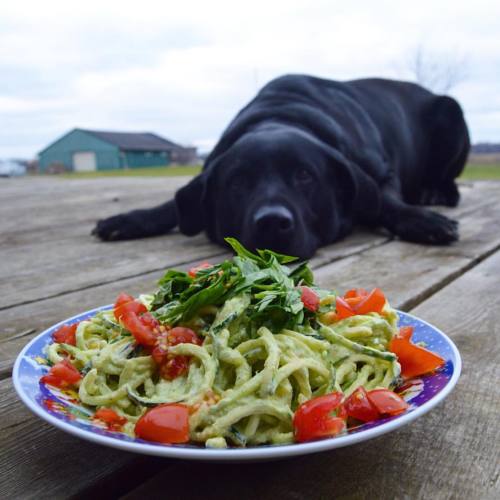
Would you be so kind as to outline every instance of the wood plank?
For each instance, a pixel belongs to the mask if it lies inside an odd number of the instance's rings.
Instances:
[[[447,424],[442,414],[435,416],[436,410],[407,429],[391,435],[390,439],[384,438],[346,450],[282,463],[245,466],[224,466],[224,477],[231,477],[231,481],[223,481],[221,486],[220,466],[197,467],[197,484],[205,484],[203,492],[208,498],[218,492],[222,498],[260,494],[264,497],[279,494],[286,496],[357,496],[380,496],[381,491],[399,492],[399,496],[423,497],[422,492],[432,493],[436,487],[436,479],[432,477],[431,466],[434,462],[434,456],[441,455],[441,473],[459,474],[453,471],[456,461],[446,462],[446,454],[440,449],[452,444],[456,449],[454,458],[460,450],[461,442],[457,434],[451,439],[438,440],[435,435],[427,436],[423,431],[426,424],[432,429],[437,428],[444,432]],[[95,492],[96,483],[91,480],[94,476],[101,491],[113,491],[113,486],[120,484],[119,477],[130,477],[134,469],[129,467],[131,461],[119,462],[116,468],[106,468],[106,474],[111,474],[111,481],[105,481],[104,476],[88,468],[88,464],[95,461],[94,457],[104,449],[93,445],[83,445],[77,439],[52,430],[15,406],[13,393],[1,392],[1,388],[9,387],[9,380],[0,382],[0,401],[5,401],[5,407],[13,407],[13,413],[4,422],[0,421],[0,448],[3,452],[1,498],[21,495],[28,498],[48,489],[51,495],[65,496],[79,492],[83,495],[89,491]],[[137,291],[144,290],[139,278],[126,279],[120,282],[109,284],[3,311],[0,314],[16,312],[10,319],[11,325],[24,323],[24,330],[11,331],[11,342],[20,341],[24,344],[32,335],[26,323],[38,325],[45,321],[54,322],[50,317],[61,313],[64,308],[75,308],[77,312],[92,306],[77,308],[80,300],[88,300],[89,305],[98,295],[93,294],[97,290],[107,297],[113,286],[121,284],[140,287]],[[490,242],[492,232],[497,226],[487,227],[499,219],[497,212],[486,204],[484,208],[489,211],[476,229],[471,221],[467,226],[470,230],[458,258],[464,260],[466,268],[493,249],[495,243]],[[182,491],[172,490],[174,497],[191,496],[201,492],[195,490],[191,481],[193,466],[175,466],[171,473],[168,469],[162,477],[154,478],[150,484],[163,487],[157,493],[164,492],[166,478],[169,486],[183,483],[187,487]],[[421,475],[417,465],[415,446],[427,448],[428,454],[425,458],[429,465],[426,474]],[[483,292],[474,294],[478,299],[484,293],[498,297],[498,287],[493,289],[489,282],[476,287]],[[490,475],[491,466],[481,478],[488,477],[492,486],[485,493],[498,492],[498,475]],[[76,464],[71,458],[67,461],[55,457],[64,456],[68,449],[73,454],[82,453],[82,461]],[[439,297],[460,281],[492,260],[488,259],[434,297]],[[67,485],[82,471],[82,466],[90,480],[83,483],[77,477],[75,489]],[[465,314],[468,310],[459,307],[450,313],[450,320],[456,323],[459,314]],[[154,460],[149,459],[139,459],[137,467],[147,470],[149,465],[153,468]],[[442,263],[438,255],[427,254],[426,264]],[[393,242],[376,248],[372,248],[364,253],[385,251],[397,242]],[[448,498],[443,492],[450,492],[449,486],[439,485],[440,489],[435,498]],[[498,257],[495,253],[496,263],[485,275],[498,276]],[[365,471],[372,481],[382,481],[373,485],[369,481],[359,477],[358,471]],[[399,490],[391,490],[391,481],[397,480],[402,484],[401,477],[405,479],[404,484],[399,486]],[[41,450],[47,447],[51,449],[48,461],[40,456]],[[494,317],[491,331],[498,337],[498,318]],[[469,289],[467,281],[458,292],[466,298]],[[467,478],[466,467],[471,464],[463,461],[458,469]],[[463,406],[460,398],[453,407],[453,411],[462,411]],[[248,477],[258,477],[260,481],[253,481],[250,493],[248,486]],[[487,368],[488,374],[498,380],[498,372]],[[328,484],[334,490],[318,490],[321,484]],[[144,278],[152,284],[156,274],[151,273]],[[51,300],[53,305],[46,307],[48,316],[44,320],[43,309]],[[497,302],[492,302],[488,310],[499,310]],[[464,211],[464,218],[473,220],[473,213]],[[499,413],[497,408],[485,413],[495,416]],[[341,260],[325,267],[330,269],[341,264]],[[417,248],[424,248],[415,246],[411,251],[418,260]],[[463,268],[454,266],[452,276]],[[425,490],[422,477],[428,481],[429,487]],[[471,498],[480,496],[477,487]],[[417,424],[422,426],[420,431],[412,431]],[[453,261],[454,254],[450,253],[446,257]],[[397,271],[391,276],[402,279]],[[494,456],[498,456],[498,448],[492,450]],[[405,263],[399,265],[398,270],[407,267]],[[63,476],[58,475],[59,468],[65,472]],[[449,302],[455,304],[454,293]],[[355,258],[359,265],[359,255],[345,260]],[[401,256],[401,251],[395,251],[394,255]],[[12,429],[20,429],[14,436]],[[33,449],[39,453],[25,453]],[[246,492],[237,484],[245,485]],[[409,438],[412,446],[405,445]],[[113,456],[107,460],[114,464]],[[62,489],[57,492],[53,484]],[[332,482],[332,477],[342,479]],[[109,302],[108,298],[97,303]],[[466,335],[476,334],[467,330]],[[141,494],[142,488],[133,494]],[[387,270],[382,264],[381,271]],[[28,482],[35,477],[32,485]],[[168,480],[174,476],[176,481]],[[484,395],[479,392],[479,399]],[[471,307],[479,307],[473,303]]]
[[[135,295],[152,292],[157,288],[157,281],[164,273],[164,269],[143,274],[137,277],[128,278],[59,296],[22,305],[0,311],[1,325],[0,360],[0,379],[10,375],[14,360],[24,345],[46,328],[76,314],[113,302],[117,295],[123,291]],[[181,270],[186,270],[199,262],[198,259],[178,265],[172,262],[169,266],[175,267]],[[226,253],[221,254],[219,248],[219,253],[210,260],[216,263],[230,256]]]
[[[215,254],[215,248],[201,235],[194,239],[187,239],[177,234],[137,241],[117,242],[105,244],[88,235],[95,223],[94,216],[110,214],[99,205],[106,202],[100,198],[100,202],[90,203],[88,209],[83,210],[80,205],[68,206],[45,220],[43,214],[36,218],[39,230],[31,224],[28,238],[20,237],[17,233],[13,236],[4,235],[4,240],[8,240],[6,247],[0,248],[0,308],[5,308],[116,280],[163,268],[166,262],[171,262],[170,256],[187,252],[187,260],[194,259],[205,254]],[[355,237],[320,250],[314,260],[317,264],[329,262],[345,255],[384,242],[384,236],[364,236],[358,242]],[[488,193],[485,188],[465,191],[464,207],[469,210],[486,201],[491,201],[492,195],[500,192]],[[51,238],[39,237],[44,228],[51,234]],[[60,185],[57,192],[51,192],[54,198],[61,189]],[[82,212],[89,213],[82,219]],[[107,269],[104,278],[102,269]],[[19,223],[19,227],[24,228],[23,223]],[[113,207],[113,212],[120,211]]]
[[[186,240],[180,235],[145,240],[141,242],[119,242],[112,244],[105,244],[90,236],[90,232],[98,218],[135,208],[150,206],[172,196],[176,188],[186,182],[187,178],[176,178],[168,182],[141,178],[97,181],[63,181],[55,179],[36,179],[22,184],[24,191],[16,194],[16,200],[2,200],[0,209],[2,210],[0,248],[0,308],[31,301],[96,284],[159,269],[168,261],[168,251],[174,252],[173,260],[180,262],[203,255],[213,253],[206,238],[200,236],[184,248],[180,243]],[[103,274],[103,269],[112,271]]]
[[[342,291],[355,287],[371,288],[378,286],[384,290],[392,303],[400,309],[406,310],[412,307],[451,281],[500,247],[500,209],[498,184],[493,189],[481,192],[483,199],[480,205],[471,210],[466,204],[461,209],[463,214],[460,218],[461,241],[447,247],[420,245],[399,241],[372,248],[362,253],[320,268],[316,274],[318,283],[326,287],[332,287]]]
[[[11,383],[11,379],[0,381],[0,409],[2,416],[0,426],[0,499],[14,499],[67,498],[80,492],[104,479],[108,479],[118,470],[130,471],[120,481],[130,488],[136,485],[166,465],[162,459],[144,458],[134,454],[120,451],[80,440],[49,425],[32,415],[17,397]]]
[[[0,230],[3,234],[10,231],[17,232],[44,226],[54,220],[78,221],[80,217],[85,217],[87,211],[93,217],[108,216],[108,213],[101,215],[101,210],[109,204],[116,204],[114,207],[115,213],[125,210],[135,208],[136,200],[143,202],[143,207],[164,201],[173,195],[177,189],[188,181],[190,177],[174,177],[172,178],[127,178],[79,180],[49,179],[26,179],[21,185],[19,191],[7,195],[3,190],[0,202],[3,217],[0,221]],[[87,210],[83,210],[82,206],[86,206]],[[112,205],[109,210],[114,210]]]
[[[138,242],[134,240],[130,241],[103,243],[89,235],[92,225],[82,224],[85,235],[68,240],[28,247],[21,258],[18,253],[19,249],[15,247],[7,251],[1,252],[0,258],[7,260],[11,265],[5,264],[0,287],[0,308],[6,308],[81,289],[137,275],[194,260],[220,254],[221,248],[209,242],[203,234],[189,239],[178,233],[173,233],[166,236],[145,239]]]
[[[164,470],[125,497],[129,500],[159,496],[167,483],[169,495],[175,498],[246,498],[427,498],[438,499],[461,498],[498,498],[500,494],[500,441],[498,437],[498,416],[500,412],[500,386],[493,382],[500,379],[500,282],[500,252],[492,256],[423,303],[412,312],[442,328],[458,345],[464,361],[463,374],[454,392],[437,408],[401,430],[368,442],[322,454],[273,463],[221,465],[213,464],[196,467],[196,481],[193,481],[193,463],[179,463]]]
[[[0,347],[0,378],[7,376],[10,372],[15,356],[28,341],[44,329],[68,317],[113,301],[117,294],[124,290],[132,294],[147,293],[155,290],[157,281],[163,274],[163,270],[148,272],[132,278],[126,278],[58,296],[5,309],[0,314],[2,329]],[[357,232],[336,245],[321,249],[318,254],[311,262],[311,267],[316,268],[326,263],[348,257],[388,241],[387,237],[379,236],[364,232]],[[219,262],[230,257],[230,253],[220,253],[208,259],[212,262]],[[172,262],[167,265],[185,270],[190,267],[195,261],[178,265]]]
[[[312,262],[314,268],[319,267],[316,272],[318,282],[327,287],[343,290],[357,286],[371,287],[376,286],[382,287],[395,307],[407,309],[425,298],[453,279],[500,245],[500,233],[496,225],[500,217],[500,207],[497,202],[499,185],[478,189],[474,197],[469,196],[462,209],[465,215],[462,221],[462,242],[450,247],[438,247],[415,245],[398,241],[387,243],[387,237],[358,232],[343,241],[320,250]],[[121,290],[129,290],[133,293],[151,291],[162,271],[155,271],[130,279],[124,279],[114,283],[101,285],[38,302],[0,311],[2,319],[3,340],[0,346],[0,377],[8,372],[15,356],[26,342],[44,328],[74,314],[111,301]],[[36,332],[20,338],[19,334],[31,329]],[[171,261],[164,265],[175,266],[175,262]],[[99,266],[96,272],[103,268]]]

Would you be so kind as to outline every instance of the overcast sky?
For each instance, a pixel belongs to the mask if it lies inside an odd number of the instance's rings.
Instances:
[[[168,1],[87,0],[83,2],[39,0],[0,2],[0,157],[32,157],[49,143],[74,127],[130,131],[153,131],[177,142],[197,145],[204,151],[212,146],[235,113],[270,79],[284,73],[307,73],[334,79],[347,79],[368,76],[411,78],[407,63],[420,45],[432,60],[460,61],[462,80],[450,91],[463,105],[474,141],[500,141],[500,2],[476,0],[464,6],[455,0],[407,2],[401,1],[293,1]]]

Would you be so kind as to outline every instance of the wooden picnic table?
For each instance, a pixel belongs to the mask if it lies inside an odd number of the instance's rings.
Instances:
[[[343,241],[321,249],[311,261],[319,284],[340,290],[351,288],[381,286],[393,305],[437,325],[455,341],[463,357],[463,372],[456,388],[444,402],[429,413],[397,431],[355,446],[278,462],[250,464],[205,464],[135,455],[83,441],[54,428],[32,415],[16,396],[10,377],[15,356],[30,339],[52,324],[83,311],[111,302],[121,290],[134,294],[153,290],[164,269],[173,266],[183,269],[202,260],[218,261],[229,255],[223,248],[213,245],[202,235],[190,239],[178,233],[152,239],[102,244],[89,235],[97,218],[162,201],[188,180],[184,178],[109,178],[76,180],[43,177],[6,180],[0,182],[0,498],[124,497],[129,498],[338,498],[500,498],[500,426],[500,183],[488,182],[461,185],[462,202],[458,208],[441,210],[460,220],[461,242],[448,247],[422,246],[394,240],[386,234],[359,231]]]

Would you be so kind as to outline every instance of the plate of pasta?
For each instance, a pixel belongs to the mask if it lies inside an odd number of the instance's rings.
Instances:
[[[15,389],[28,408],[48,423],[81,438],[120,449],[154,455],[197,460],[267,460],[322,451],[350,445],[390,432],[426,413],[446,397],[458,381],[461,369],[460,353],[447,335],[419,318],[392,308],[381,289],[351,289],[342,294],[316,286],[308,262],[296,263],[296,259],[267,250],[248,251],[236,239],[227,239],[236,256],[219,264],[202,263],[186,272],[169,269],[159,282],[157,292],[134,297],[122,292],[113,303],[69,318],[39,334],[19,354],[12,373]]]

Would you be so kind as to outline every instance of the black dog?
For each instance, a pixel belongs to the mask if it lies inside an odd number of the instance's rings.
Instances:
[[[380,79],[366,79],[341,82],[300,75],[288,75],[271,81],[233,120],[208,158],[201,174],[176,193],[175,199],[148,210],[137,210],[99,221],[94,231],[102,240],[121,240],[164,234],[177,225],[184,234],[193,235],[205,230],[211,240],[222,244],[224,236],[234,236],[251,248],[268,248],[305,258],[312,256],[318,247],[335,241],[349,233],[355,223],[384,227],[404,240],[432,244],[447,244],[458,239],[457,222],[417,205],[457,206],[459,195],[454,179],[462,172],[470,146],[467,127],[459,104],[450,97],[436,95],[413,83]]]

